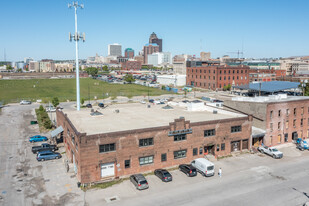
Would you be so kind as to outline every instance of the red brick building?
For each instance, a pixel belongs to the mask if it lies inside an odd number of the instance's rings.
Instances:
[[[159,52],[159,46],[155,43],[149,43],[145,45],[143,49],[143,54],[144,60],[143,64],[148,64],[148,55],[154,53]]]
[[[103,116],[89,116],[90,110],[86,109],[79,111],[61,111],[57,111],[57,124],[62,126],[64,129],[63,135],[67,158],[75,165],[78,180],[82,183],[100,182],[105,179],[127,176],[136,173],[148,172],[158,168],[166,168],[189,162],[196,158],[209,154],[220,156],[228,155],[233,151],[240,151],[246,149],[250,149],[251,141],[251,135],[252,117],[219,110],[216,112],[209,112],[205,111],[193,112],[188,111],[184,112],[182,108],[175,107],[171,110],[164,110],[160,106],[154,105],[150,108],[136,104],[130,104],[126,105],[113,105],[102,110]],[[180,115],[185,115],[185,117],[180,117]]]
[[[284,70],[265,69],[249,69],[249,76],[250,82],[259,81],[259,82],[274,81],[278,78],[284,78],[286,75],[286,71]]]
[[[265,130],[265,136],[258,139],[253,139],[253,143],[256,147],[263,142],[266,146],[272,146],[288,142],[292,142],[292,140],[296,140],[298,138],[309,138],[309,97],[286,96],[282,95],[283,96],[260,97],[253,98],[247,97],[248,98],[243,98],[239,101],[225,101],[224,104],[229,107],[248,114],[253,115],[254,120],[253,123],[254,126]]]
[[[141,70],[142,64],[142,62],[138,61],[132,61],[130,60],[121,64],[122,66],[122,70],[126,70],[130,71],[131,70],[135,71],[137,70]]]
[[[187,67],[187,85],[208,89],[216,90],[217,89],[222,90],[224,86],[231,85],[237,86],[242,85],[249,84],[249,67],[241,65],[239,66],[231,66],[205,65],[207,66],[201,65],[203,66],[195,66],[191,67],[191,66]]]

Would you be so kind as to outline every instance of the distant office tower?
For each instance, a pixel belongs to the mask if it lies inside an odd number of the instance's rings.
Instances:
[[[134,58],[134,50],[131,48],[126,48],[125,51],[125,58],[132,59]]]
[[[171,53],[169,52],[156,52],[158,53],[153,53],[148,55],[148,64],[150,64],[154,66],[161,66],[168,65],[172,63]]]
[[[206,61],[210,59],[211,57],[211,53],[209,52],[201,52],[200,55],[201,61]]]
[[[149,42],[150,43],[157,44],[159,47],[159,52],[162,52],[162,39],[158,39],[156,34],[154,32],[150,35]]]
[[[119,44],[116,43],[108,45],[108,55],[111,56],[122,56],[122,46]]]
[[[144,64],[148,64],[148,55],[154,53],[159,52],[159,46],[157,44],[153,43],[150,43],[145,45],[143,50],[144,56]]]
[[[24,59],[24,63],[27,64],[29,64],[30,61],[32,61],[34,60],[30,57],[25,57]]]

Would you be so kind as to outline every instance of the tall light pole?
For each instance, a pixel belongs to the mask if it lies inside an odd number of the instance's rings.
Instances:
[[[83,42],[85,41],[85,33],[81,34],[78,33],[77,28],[77,9],[78,7],[82,9],[84,8],[84,5],[82,4],[79,5],[78,2],[73,2],[72,4],[68,4],[69,9],[70,8],[74,7],[75,11],[75,34],[73,35],[72,36],[70,32],[69,34],[69,38],[71,42],[73,38],[76,44],[76,95],[77,111],[81,110],[80,109],[80,91],[79,74],[79,66],[78,49],[78,42],[80,39],[84,41]]]

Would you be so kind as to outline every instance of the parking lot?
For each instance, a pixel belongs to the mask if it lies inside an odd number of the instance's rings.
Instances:
[[[173,182],[164,183],[154,175],[145,176],[149,184],[149,189],[141,191],[136,190],[132,183],[128,179],[121,183],[105,189],[94,189],[84,192],[77,187],[77,181],[73,172],[66,173],[63,159],[40,162],[36,162],[35,155],[31,153],[31,147],[40,143],[31,144],[27,141],[29,136],[39,134],[38,125],[30,125],[30,121],[34,119],[34,108],[40,105],[31,105],[13,105],[3,108],[0,121],[5,123],[0,125],[1,132],[0,149],[0,205],[190,205],[194,204],[207,205],[301,205],[308,201],[309,185],[308,173],[309,169],[309,151],[298,151],[292,143],[282,145],[277,148],[284,153],[283,159],[275,159],[259,153],[253,154],[248,153],[236,154],[230,157],[214,161],[216,174],[212,177],[204,177],[199,174],[195,177],[188,177],[183,173],[177,170],[169,171],[173,176]],[[220,179],[217,173],[220,166],[222,170],[222,176]],[[60,147],[59,152],[65,151]]]

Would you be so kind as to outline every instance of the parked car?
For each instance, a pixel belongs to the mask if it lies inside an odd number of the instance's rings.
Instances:
[[[151,103],[154,103],[154,99],[149,99],[150,104]]]
[[[192,177],[197,175],[197,171],[196,168],[189,164],[183,164],[179,165],[179,170],[185,173],[188,177]]]
[[[33,136],[29,138],[29,142],[33,143],[34,142],[46,141],[49,139],[47,137],[39,135],[34,135],[36,136]]]
[[[308,145],[307,141],[303,140],[300,138],[298,138],[296,142],[296,148],[302,151],[304,150],[308,150],[309,149],[309,145]]]
[[[138,190],[148,189],[149,187],[148,183],[145,177],[141,174],[135,174],[130,176],[130,180]]]
[[[52,106],[48,107],[50,106],[46,107],[46,112],[55,112],[56,110],[57,109]]]
[[[172,181],[172,176],[167,170],[163,169],[156,169],[154,172],[155,175],[160,178],[163,182],[167,182]]]
[[[97,105],[101,108],[104,108],[104,103],[100,103]]]
[[[278,158],[282,158],[283,157],[283,153],[281,152],[275,148],[274,147],[260,146],[259,148],[258,146],[258,151],[260,151],[262,153],[267,154],[271,156],[276,159]]]
[[[39,152],[46,151],[54,151],[58,150],[58,147],[56,145],[52,145],[45,143],[44,143],[39,146],[34,146],[32,147],[32,151],[34,154]]]
[[[43,152],[39,152],[37,155],[36,159],[39,161],[43,161],[47,160],[58,159],[62,157],[60,153],[49,151],[41,151]]]
[[[213,163],[209,161],[204,158],[198,158],[194,160],[191,163],[192,166],[196,168],[198,172],[202,174],[204,176],[213,176],[215,174],[214,169],[214,165]]]
[[[30,101],[26,100],[22,100],[20,103],[20,105],[27,105],[33,103]]]
[[[86,104],[87,109],[88,108],[92,108],[92,106],[89,102],[89,104]]]

